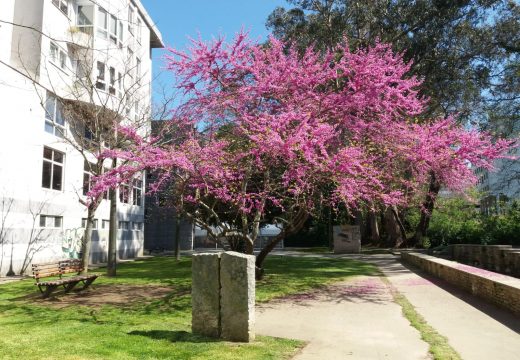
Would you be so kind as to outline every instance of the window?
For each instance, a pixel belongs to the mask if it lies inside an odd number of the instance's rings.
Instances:
[[[121,21],[119,21],[119,29],[118,34],[119,42],[119,46],[122,47],[123,37],[123,27],[124,29],[123,22]]]
[[[93,34],[92,29],[93,31],[94,17],[94,7],[90,5],[78,5],[77,26],[81,32],[91,35]]]
[[[98,220],[96,219],[95,218],[92,222],[92,229],[97,229],[98,227]],[[86,228],[87,222],[87,218],[82,218],[82,228]]]
[[[50,45],[50,60],[53,62],[57,62],[58,55],[59,49],[58,51],[58,46],[53,42],[51,42]]]
[[[102,62],[98,61],[97,64],[97,75],[96,88],[104,91],[106,90],[105,75],[105,64]]]
[[[92,174],[91,170],[94,165],[86,161],[84,161],[84,165],[83,184],[83,195],[87,195],[90,190],[92,181]]]
[[[134,115],[135,121],[138,121],[139,119],[139,112],[140,104],[139,100],[136,100],[134,104]]]
[[[55,42],[51,42],[50,45],[49,58],[51,62],[63,70],[66,70],[67,66],[67,53],[59,47],[58,46]]]
[[[98,9],[97,30],[97,35],[102,38],[106,39],[107,38],[108,28],[108,13],[103,8],[99,7]]]
[[[118,21],[116,17],[112,15],[110,17],[110,39],[112,43],[117,44],[118,38],[117,31],[118,33]]]
[[[128,48],[128,56],[127,60],[128,66],[128,74],[131,78],[131,80],[130,84],[133,85],[134,71],[134,54],[133,50],[129,47]]]
[[[133,222],[132,225],[132,229],[138,231],[142,231],[143,229],[143,223],[141,222]]]
[[[52,0],[52,3],[61,11],[66,15],[68,16],[68,0]]]
[[[137,179],[133,179],[132,197],[132,201],[133,200],[132,204],[136,206],[142,206],[142,182],[141,178]]]
[[[39,223],[40,227],[45,228],[62,228],[63,219],[61,216],[41,215],[40,216],[40,221]]]
[[[122,87],[123,77],[122,79],[122,75],[119,71],[118,74],[117,81],[118,91],[118,95],[121,99],[123,96]]]
[[[129,6],[128,13],[128,29],[129,31],[133,36],[134,32],[134,16],[135,12],[132,6]]]
[[[44,147],[43,152],[42,184],[43,189],[44,188],[61,191],[63,188],[63,177],[64,155],[63,153],[57,151],[47,147]]]
[[[137,40],[141,45],[142,31],[142,23],[140,18],[138,18],[137,21]]]
[[[130,225],[129,221],[119,221],[118,224],[118,229],[123,230],[129,230],[129,225]]]
[[[116,95],[116,87],[115,89],[116,81],[116,73],[114,68],[110,66],[109,71],[109,93],[112,95]]]
[[[104,220],[103,218],[102,223],[102,229],[109,229],[110,225],[110,220]]]
[[[126,181],[122,183],[119,188],[119,199],[121,203],[124,203],[129,204],[130,202],[130,195],[131,195],[130,191],[130,187],[128,183]]]
[[[54,94],[48,91],[46,95],[45,108],[45,131],[56,136],[63,138],[65,131],[65,122],[62,109],[62,104]]]
[[[136,58],[136,81],[139,85],[141,81],[141,60],[138,58]]]

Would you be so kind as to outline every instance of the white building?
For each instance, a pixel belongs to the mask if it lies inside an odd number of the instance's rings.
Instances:
[[[479,179],[477,189],[483,193],[480,204],[481,212],[487,215],[501,213],[505,210],[511,201],[520,199],[520,152],[518,148],[514,148],[509,151],[509,154],[517,159],[500,159],[495,162],[495,171],[489,171],[479,167],[475,171]]]
[[[0,275],[5,275],[11,266],[16,275],[31,262],[40,262],[78,256],[86,218],[86,208],[80,202],[88,185],[89,173],[85,171],[88,164],[71,141],[71,126],[60,110],[62,101],[72,104],[96,103],[98,109],[107,108],[122,116],[127,122],[139,120],[143,132],[147,131],[151,98],[151,49],[163,47],[161,35],[139,0],[0,0]],[[137,256],[143,252],[144,216],[143,176],[118,193],[118,253],[121,258]],[[96,212],[92,248],[92,262],[105,260],[108,244],[109,201],[103,200]],[[85,129],[84,136],[88,139],[90,129]]]

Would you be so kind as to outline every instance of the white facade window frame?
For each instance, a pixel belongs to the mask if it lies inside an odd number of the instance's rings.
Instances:
[[[117,45],[118,41],[118,32],[119,28],[118,21],[117,17],[111,14],[110,13],[109,20],[109,36],[110,40],[113,44]]]
[[[110,15],[104,8],[100,7],[97,8],[96,28],[97,28],[96,32],[98,37],[105,39],[107,39],[109,30],[109,21]]]
[[[47,90],[45,104],[45,124],[44,128],[46,132],[61,138],[63,138],[66,132],[65,127],[65,119],[63,115],[63,111],[61,103],[55,95]]]
[[[136,83],[139,84],[141,83],[142,69],[142,62],[140,58],[136,57],[136,66],[135,64],[136,70]]]
[[[118,229],[121,230],[129,230],[130,228],[130,222],[128,221],[118,221]]]
[[[56,6],[60,11],[68,17],[69,15],[69,1],[67,0],[52,0],[52,4]]]
[[[98,219],[93,219],[92,223],[92,229],[97,229],[98,227]],[[82,218],[81,225],[82,228],[86,228],[88,218]]]
[[[106,91],[107,87],[106,80],[106,65],[105,63],[101,61],[97,61],[96,66],[96,72],[97,70],[96,78],[96,82],[95,86],[97,90],[99,90]]]
[[[116,71],[114,67],[109,67],[109,89],[108,87],[109,93],[110,95],[114,95],[114,97],[117,93],[116,88],[117,79],[116,75]]]
[[[142,22],[139,16],[137,16],[137,40],[139,44],[141,44],[142,38]]]
[[[66,71],[67,69],[67,60],[68,56],[67,52],[63,50],[60,46],[58,46],[56,42],[52,41],[50,42],[49,51],[49,58],[50,62],[62,70]]]
[[[143,189],[143,183],[142,176],[133,179],[132,190],[132,205],[137,206],[143,206],[143,195],[142,197]]]
[[[129,5],[128,10],[128,30],[130,34],[134,35],[135,30],[134,27],[135,15],[136,13],[134,7],[131,5]]]
[[[64,188],[64,178],[65,158],[65,154],[61,152],[44,145],[43,150],[42,175],[42,188],[56,191],[63,192]],[[48,172],[48,182],[46,176],[46,172]],[[59,180],[57,181],[55,180],[58,175]]]
[[[61,229],[63,225],[63,217],[61,216],[49,215],[40,214],[39,217],[39,224],[40,228]]]

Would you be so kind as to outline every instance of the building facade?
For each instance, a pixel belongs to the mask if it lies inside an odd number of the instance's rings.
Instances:
[[[481,168],[477,168],[475,172],[478,178],[477,189],[482,193],[482,197],[480,201],[480,209],[483,214],[488,215],[504,213],[512,201],[516,201],[520,200],[520,152],[518,148],[514,148],[509,151],[510,159],[500,159],[495,162],[495,169],[491,171]]]
[[[0,6],[0,274],[29,272],[31,262],[43,262],[79,256],[86,220],[87,209],[84,203],[90,185],[92,165],[97,161],[96,153],[90,149],[101,148],[106,144],[93,144],[94,133],[114,132],[108,128],[92,128],[88,113],[108,113],[126,123],[136,124],[143,135],[149,133],[152,71],[152,49],[163,47],[161,35],[139,0],[1,0]],[[118,254],[121,259],[142,255],[144,239],[144,195],[145,177],[141,176],[117,189]],[[108,246],[109,212],[109,197],[100,203],[95,215],[91,259],[93,263],[105,260]],[[84,128],[77,129],[79,123],[84,123]],[[101,166],[110,168],[111,162]]]

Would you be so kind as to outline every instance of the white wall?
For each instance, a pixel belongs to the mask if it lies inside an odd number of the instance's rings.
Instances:
[[[43,2],[43,9],[40,13],[41,29],[47,36],[40,36],[38,42],[42,47],[22,48],[24,58],[31,57],[39,62],[39,77],[25,75],[20,63],[11,63],[13,32],[10,26],[0,26],[0,60],[6,64],[0,64],[0,158],[0,219],[4,218],[7,231],[4,243],[0,245],[0,276],[7,272],[12,257],[14,272],[18,273],[26,257],[31,231],[40,233],[42,247],[35,253],[33,262],[44,262],[68,256],[70,248],[79,248],[79,242],[82,235],[81,219],[86,217],[86,209],[79,201],[82,191],[84,158],[68,144],[61,139],[44,131],[45,113],[43,107],[46,91],[50,89],[62,96],[67,95],[75,79],[73,73],[60,68],[49,62],[50,37],[69,53],[77,47],[71,43],[70,26],[75,24],[75,14],[72,10],[67,17],[48,0],[36,0],[34,4]],[[151,81],[150,40],[148,29],[144,28],[141,45],[131,38],[125,38],[125,45],[120,49],[114,49],[111,43],[102,39],[94,38],[94,61],[105,58],[106,62],[124,70],[127,54],[127,42],[133,46],[137,55],[141,56],[143,73],[146,77],[139,92],[143,109],[147,109],[151,96],[147,82]],[[64,185],[62,191],[51,190],[42,188],[43,146],[65,153],[64,172]],[[109,202],[104,200],[96,212],[99,228],[93,233],[92,260],[105,261],[109,229],[101,229],[102,220],[109,220]],[[118,247],[121,258],[142,255],[144,230],[118,230]],[[118,220],[124,221],[144,223],[144,194],[143,190],[143,206],[136,206],[118,203]],[[28,6],[29,20],[38,23],[26,0],[0,0],[0,18],[9,22],[16,6]],[[121,17],[127,25],[126,1],[116,0],[98,0],[106,10]],[[39,225],[39,214],[64,217],[62,227],[57,229],[42,229]],[[1,205],[11,199],[13,203],[9,212]]]

